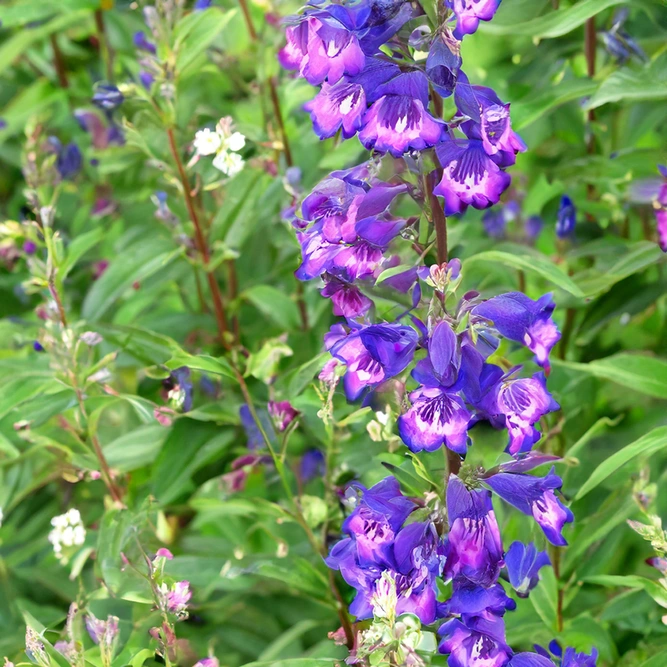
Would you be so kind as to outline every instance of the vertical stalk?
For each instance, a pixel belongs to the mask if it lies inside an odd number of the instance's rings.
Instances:
[[[594,78],[596,71],[596,24],[595,17],[590,17],[585,24],[585,41],[584,48],[587,66],[587,73],[589,78]],[[595,138],[591,128],[591,123],[595,121],[595,111],[592,109],[587,112],[588,127],[587,150],[588,154],[595,153]],[[589,194],[591,194],[591,190],[589,186]]]
[[[439,265],[447,262],[448,256],[448,244],[446,218],[442,207],[437,197],[433,191],[435,177],[438,175],[438,169],[431,174],[424,176],[423,180],[425,193],[428,200],[431,216],[431,221],[434,226],[436,234],[437,260]]]
[[[108,40],[104,22],[103,9],[97,9],[94,13],[94,17],[95,21],[99,46],[102,58],[106,65],[106,77],[109,83],[113,83],[113,63],[114,55]]]
[[[65,89],[69,87],[68,78],[63,56],[57,41],[57,37],[56,34],[50,34],[50,43],[52,47],[54,60],[54,64],[60,87]]]
[[[208,248],[197,213],[188,178],[183,165],[176,143],[173,128],[168,126],[167,133],[171,153],[177,168],[183,190],[187,210],[195,229],[195,242],[203,261],[206,275],[213,298],[214,310],[222,344],[225,348],[230,349],[230,344],[227,337],[228,330],[225,311],[219,286],[213,273],[209,268],[210,255]]]
[[[269,78],[269,92],[271,99],[275,117],[280,131],[281,139],[283,146],[283,150],[287,166],[290,167],[293,165],[293,160],[289,143],[284,123],[276,86],[273,78]]]

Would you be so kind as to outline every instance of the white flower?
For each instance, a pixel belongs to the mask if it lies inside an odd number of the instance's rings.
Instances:
[[[211,155],[217,152],[220,148],[222,144],[222,137],[216,132],[212,131],[208,128],[203,128],[205,129],[196,132],[194,142],[195,151],[198,155],[203,156]]]
[[[225,150],[216,155],[213,161],[213,166],[225,174],[231,177],[240,172],[244,166],[244,162],[240,155],[233,153],[227,153]]]
[[[52,518],[51,523],[53,527],[48,536],[48,539],[53,546],[54,552],[57,558],[62,561],[66,561],[66,557],[63,553],[63,548],[69,549],[83,544],[86,536],[86,532],[82,522],[80,512],[73,508],[64,514]]]
[[[245,145],[245,136],[238,132],[233,132],[225,141],[225,146],[228,150],[235,151],[240,151]]]

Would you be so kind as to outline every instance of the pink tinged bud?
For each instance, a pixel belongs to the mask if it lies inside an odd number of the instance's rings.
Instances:
[[[287,401],[276,402],[270,401],[268,405],[268,410],[278,431],[284,432],[287,428],[296,418],[300,413]]]
[[[96,481],[100,479],[101,479],[101,473],[98,471],[93,470],[95,471],[90,471],[89,475],[91,480]]]
[[[195,663],[194,667],[219,667],[219,661],[214,656],[210,656],[212,657],[205,658]]]
[[[172,419],[167,412],[166,408],[154,408],[154,417],[162,426],[167,427],[171,426],[172,422]]]
[[[334,383],[336,379],[336,369],[339,363],[336,359],[330,359],[324,366],[318,376],[318,379],[325,383],[330,385]]]
[[[166,593],[165,600],[165,604],[168,611],[177,615],[178,616],[183,616],[187,614],[187,605],[192,596],[189,583],[188,581],[181,581],[173,584],[171,589]]]
[[[156,558],[159,557],[164,558],[168,560],[172,560],[173,559],[173,555],[168,549],[164,548],[160,548],[156,553]]]

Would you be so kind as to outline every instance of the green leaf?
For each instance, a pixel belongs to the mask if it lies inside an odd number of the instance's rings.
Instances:
[[[100,0],[21,0],[9,6],[0,7],[0,20],[3,30],[18,26],[45,20],[56,14],[61,14],[85,9],[90,10],[99,9]]]
[[[667,447],[667,426],[662,426],[654,429],[638,440],[623,448],[608,458],[599,465],[580,489],[576,496],[575,501],[581,499],[613,473],[627,463],[638,457],[647,457]]]
[[[132,287],[133,283],[138,283],[164,268],[183,252],[181,248],[173,249],[170,243],[152,238],[147,238],[132,246],[123,250],[111,263],[104,273],[92,286],[85,298],[82,309],[82,315],[85,319],[94,321],[101,319],[123,293]]]
[[[614,72],[602,82],[597,90],[588,101],[584,107],[586,109],[593,109],[608,103],[624,101],[633,102],[652,100],[661,100],[667,98],[667,58],[661,57],[649,66],[640,69],[625,67]]]
[[[656,581],[635,575],[597,575],[583,578],[585,582],[610,587],[624,587],[645,590],[661,607],[667,607],[667,590]]]
[[[67,13],[54,19],[43,25],[29,29],[18,30],[0,46],[0,75],[34,43],[48,37],[53,33],[62,32],[71,26],[85,24],[87,20],[92,23],[92,16],[90,11],[80,10]]]
[[[180,367],[185,366],[193,370],[220,375],[236,380],[236,375],[231,365],[223,357],[216,358],[206,355],[191,355],[180,350],[176,355],[171,358],[166,364],[167,368],[173,370]]]
[[[247,663],[242,667],[335,667],[336,664],[341,664],[341,659],[331,658],[288,658],[290,659],[263,661]]]
[[[75,238],[68,247],[67,254],[65,259],[59,268],[59,279],[64,280],[82,256],[103,239],[105,231],[101,226],[84,234]]]
[[[104,454],[110,466],[122,472],[129,472],[150,464],[154,461],[164,441],[169,433],[168,429],[160,425],[148,424],[134,429],[110,442],[104,446]]]
[[[557,582],[552,568],[548,567],[543,569],[540,574],[541,579],[536,588],[531,591],[529,598],[535,610],[546,626],[551,630],[555,630],[557,625],[557,601],[558,593]]]
[[[271,643],[258,657],[260,661],[273,661],[277,658],[287,649],[301,638],[306,633],[313,629],[322,625],[321,621],[306,619],[297,623]]]
[[[502,15],[493,21],[480,23],[480,31],[498,35],[518,35],[529,36],[536,40],[560,37],[567,34],[582,25],[590,18],[604,10],[622,4],[627,4],[630,0],[582,0],[571,7],[549,12],[542,16],[524,22],[502,23]]]
[[[269,285],[257,285],[243,292],[242,297],[249,301],[268,318],[272,320],[281,328],[287,330],[293,330],[298,328],[300,321],[298,309],[293,300],[288,297],[285,293]]]
[[[661,651],[657,654],[641,664],[639,667],[664,667],[667,663],[667,649]]]
[[[524,98],[512,104],[512,124],[517,130],[521,130],[563,104],[593,94],[598,88],[598,83],[588,78],[572,78],[565,81],[559,82],[544,89],[540,89]]]
[[[118,346],[139,361],[152,365],[162,365],[176,354],[182,353],[178,344],[169,337],[137,327],[99,323],[92,326],[93,330],[99,333],[106,341]]]
[[[607,417],[603,417],[597,420],[573,446],[567,450],[566,455],[569,457],[576,457],[579,453],[593,438],[606,431],[608,427],[614,427],[622,420],[624,415],[620,415],[614,419]]]
[[[626,353],[620,353],[615,355],[587,363],[571,362],[566,362],[555,359],[553,361],[555,366],[561,367],[578,371],[603,379],[609,380],[644,394],[659,398],[667,399],[667,360],[646,355]]]
[[[464,260],[463,267],[480,262],[496,262],[506,266],[538,275],[554,285],[561,288],[576,297],[584,297],[584,292],[572,281],[570,277],[545,257],[537,254],[527,254],[521,255],[492,250],[479,253]]]

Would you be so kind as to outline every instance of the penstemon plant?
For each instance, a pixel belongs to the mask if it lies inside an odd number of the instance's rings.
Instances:
[[[667,535],[664,531],[667,373],[665,81],[664,8],[659,0],[310,0],[301,8],[295,0],[7,0],[0,8],[0,653],[6,667],[438,667],[664,667],[667,663]]]

